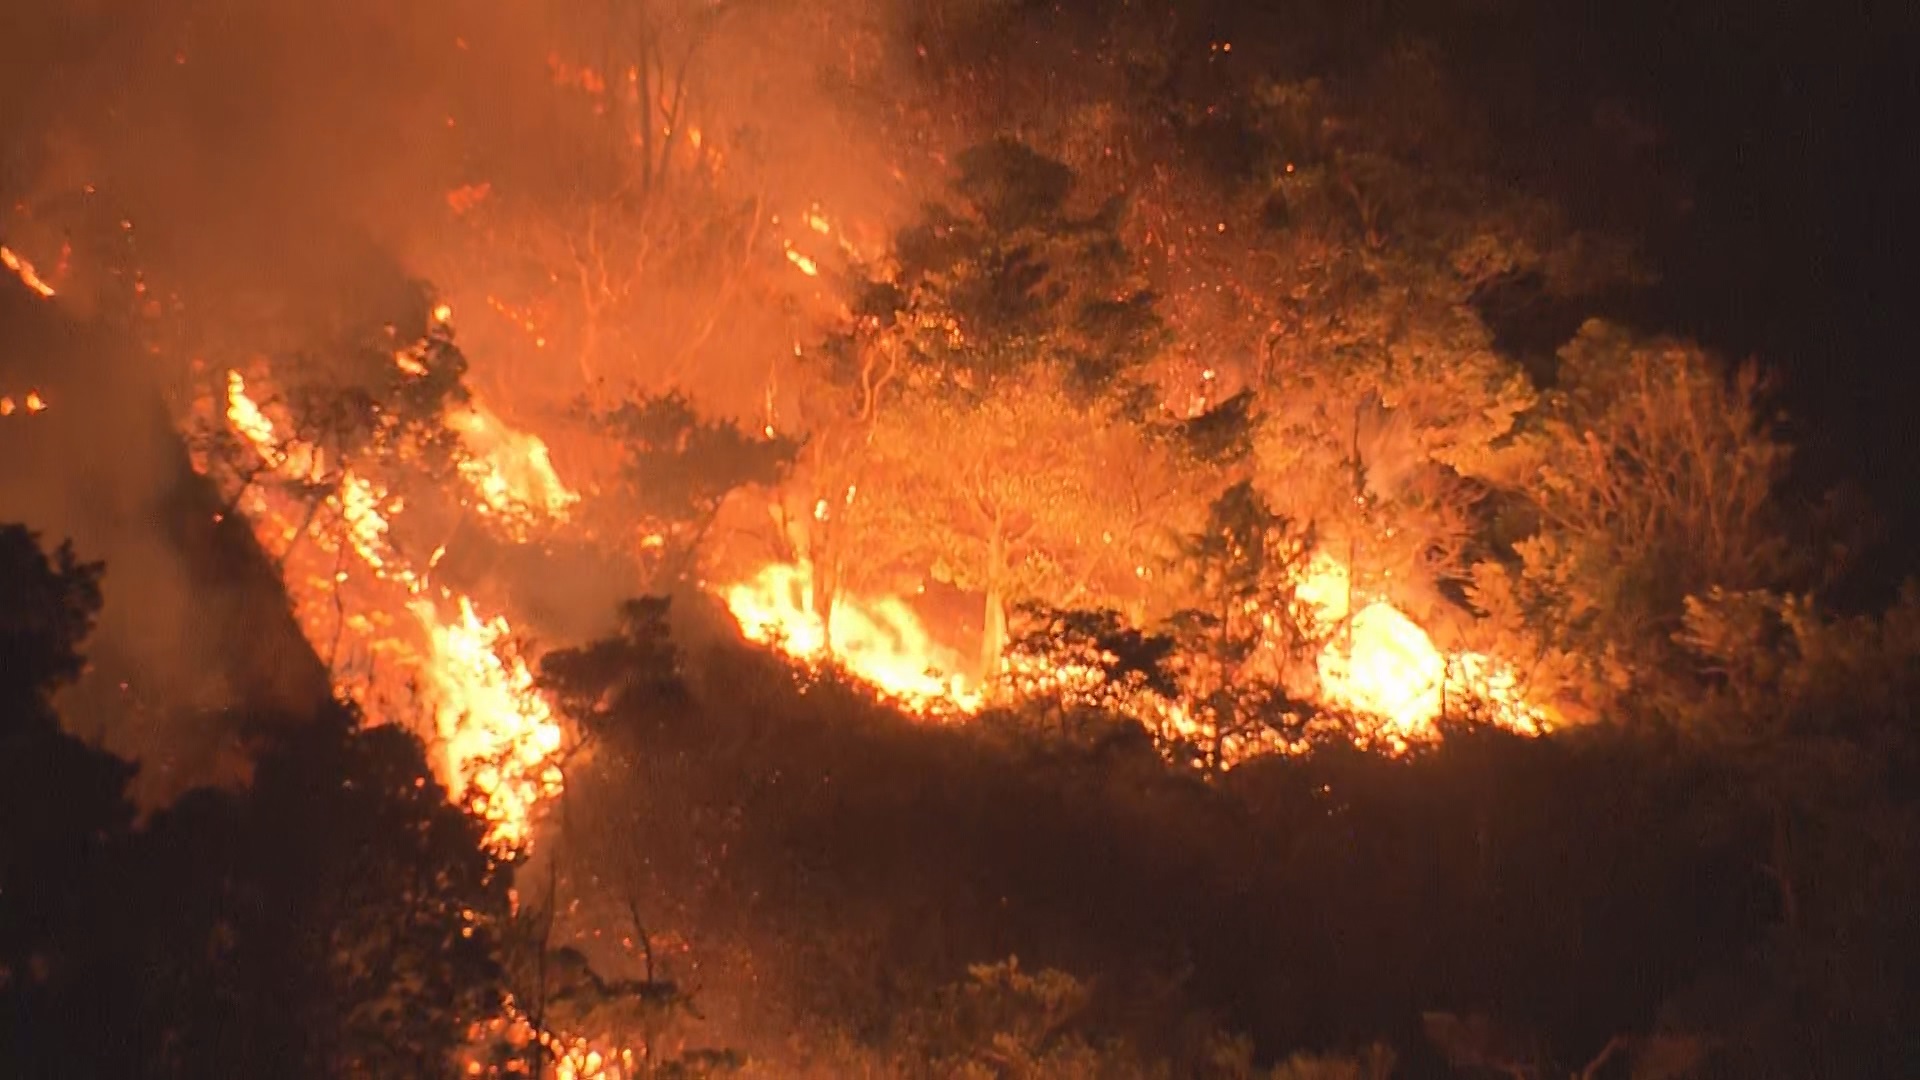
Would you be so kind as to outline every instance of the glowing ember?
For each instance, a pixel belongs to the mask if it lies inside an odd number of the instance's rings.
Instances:
[[[455,216],[462,216],[474,210],[487,200],[491,193],[491,182],[481,182],[457,187],[449,191],[445,197],[448,207]]]
[[[955,672],[960,666],[958,656],[933,640],[912,610],[899,599],[863,600],[845,596],[837,598],[828,627],[815,611],[812,577],[808,568],[772,563],[749,580],[726,590],[725,601],[749,640],[773,645],[798,658],[814,664],[828,657],[854,675],[919,712],[939,708],[967,713],[978,710],[982,696]]]
[[[44,298],[53,298],[56,294],[56,290],[40,277],[31,263],[7,247],[0,246],[0,263],[16,275],[23,284]]]
[[[23,398],[17,401],[13,396],[0,396],[0,417],[11,416],[17,412],[32,415],[46,411],[48,404],[42,395],[36,390],[29,390]]]
[[[285,459],[278,445],[273,425],[248,393],[244,377],[237,370],[228,373],[228,405],[226,411],[227,419],[237,434],[241,435],[270,466],[277,466]]]
[[[811,277],[816,277],[819,272],[818,264],[812,259],[788,245],[785,249],[785,255],[788,260],[805,275]]]

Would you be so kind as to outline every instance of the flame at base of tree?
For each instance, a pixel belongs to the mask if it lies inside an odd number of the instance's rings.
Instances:
[[[428,662],[421,666],[435,704],[438,739],[445,750],[447,770],[467,780],[469,801],[482,816],[495,824],[494,840],[525,847],[530,822],[539,803],[560,793],[563,778],[554,762],[563,742],[560,725],[534,684],[534,676],[513,641],[511,628],[505,618],[481,619],[469,597],[458,597],[452,617],[442,618],[437,604],[417,599],[410,606],[431,644]]]
[[[1403,742],[1431,738],[1440,719],[1459,712],[1451,705],[1471,703],[1476,714],[1499,726],[1524,734],[1539,734],[1553,722],[1547,708],[1527,701],[1521,677],[1512,665],[1476,652],[1443,653],[1423,628],[1384,598],[1367,599],[1350,617],[1350,577],[1348,568],[1322,551],[1314,559],[1296,593],[1313,608],[1319,623],[1339,630],[1317,658],[1321,692],[1326,702],[1387,723],[1386,738]]]
[[[914,714],[932,717],[971,716],[991,700],[1053,698],[1133,717],[1164,743],[1212,747],[1222,768],[1261,754],[1302,752],[1309,744],[1305,734],[1255,727],[1223,733],[1202,706],[1137,685],[1116,685],[1105,674],[1113,656],[1010,655],[998,685],[986,688],[965,676],[957,652],[940,644],[906,603],[897,598],[837,598],[829,634],[816,608],[811,573],[806,566],[775,563],[724,591],[724,599],[747,640],[772,646],[814,668],[828,661]],[[1443,653],[1424,629],[1384,598],[1369,598],[1349,620],[1349,576],[1345,566],[1322,552],[1313,559],[1295,593],[1321,624],[1337,631],[1317,658],[1320,703],[1350,716],[1347,735],[1359,744],[1397,751],[1437,737],[1442,718],[1466,714],[1522,734],[1536,735],[1552,726],[1549,710],[1526,700],[1522,679],[1512,665],[1474,652]]]
[[[775,563],[765,567],[747,581],[724,589],[725,601],[747,639],[774,647],[814,664],[830,656],[841,667],[913,712],[929,715],[939,712],[973,713],[981,706],[981,697],[958,672],[958,654],[938,644],[906,602],[890,597],[872,600],[843,596],[836,599],[828,625],[818,613],[812,575],[809,567]]]

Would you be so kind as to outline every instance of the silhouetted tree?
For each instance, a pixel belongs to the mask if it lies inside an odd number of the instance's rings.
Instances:
[[[84,665],[80,648],[101,606],[101,565],[81,563],[67,544],[48,557],[34,533],[18,525],[0,525],[0,823],[0,1017],[0,1071],[23,1076],[60,1076],[67,1055],[85,1036],[89,964],[97,958],[111,865],[126,845],[134,813],[125,791],[135,772],[129,764],[65,734],[52,704],[53,694],[79,677]]]
[[[750,435],[732,421],[701,416],[687,396],[673,392],[631,400],[591,420],[620,446],[623,458],[618,485],[607,501],[606,510],[630,532],[661,586],[669,589],[697,566],[702,546],[729,495],[747,486],[772,487],[786,475],[800,445],[782,436]]]

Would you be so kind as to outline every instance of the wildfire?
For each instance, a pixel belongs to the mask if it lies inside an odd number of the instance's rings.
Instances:
[[[1525,700],[1521,678],[1512,666],[1475,652],[1442,653],[1418,624],[1383,598],[1369,598],[1349,620],[1349,574],[1343,565],[1323,553],[1315,559],[1295,593],[1323,625],[1338,629],[1317,660],[1321,702],[1379,722],[1379,730],[1353,731],[1355,738],[1397,750],[1434,737],[1450,702],[1475,702],[1492,722],[1520,733],[1537,734],[1549,724],[1549,713]],[[896,598],[836,598],[829,629],[817,614],[811,574],[806,567],[773,563],[723,594],[746,639],[775,647],[812,665],[829,660],[919,715],[965,716],[977,713],[989,698],[988,690],[965,678],[958,655],[936,641],[908,605]],[[1260,754],[1293,751],[1300,748],[1273,733],[1218,735],[1193,705],[1139,687],[1107,685],[1098,657],[1010,657],[995,694],[1016,699],[1049,695],[1131,716],[1162,738],[1217,747],[1226,765]]]
[[[8,247],[0,246],[0,263],[16,275],[23,284],[43,298],[53,298],[56,294],[56,290],[39,276],[32,263],[17,254]]]
[[[747,639],[774,646],[798,658],[815,663],[829,656],[847,671],[918,712],[949,711],[972,713],[981,705],[981,695],[954,672],[960,665],[957,655],[937,644],[908,605],[895,597],[867,600],[842,596],[835,601],[829,627],[817,614],[811,571],[806,567],[771,563],[751,579],[726,590],[725,600]]]
[[[223,420],[282,485],[248,482],[241,502],[262,541],[281,560],[301,627],[335,672],[336,689],[382,719],[403,715],[404,705],[374,708],[370,699],[403,684],[431,730],[448,790],[489,823],[488,841],[504,850],[528,850],[537,808],[563,790],[564,728],[541,693],[509,619],[429,582],[440,553],[415,561],[394,538],[391,519],[403,505],[379,478],[380,461],[351,469],[286,433],[271,399],[258,399],[240,371],[228,372]],[[1131,716],[1163,741],[1205,746],[1221,768],[1260,754],[1299,750],[1276,732],[1217,732],[1206,707],[1137,686],[1107,683],[1112,657],[1009,657],[1004,678],[990,687],[968,677],[962,657],[935,639],[905,600],[841,595],[823,621],[808,565],[771,564],[721,594],[745,636],[815,665],[831,662],[917,715],[967,718],[991,701],[1051,694]],[[1433,735],[1452,698],[1490,706],[1493,721],[1530,734],[1546,726],[1547,713],[1527,703],[1513,667],[1479,653],[1442,653],[1423,629],[1384,597],[1355,597],[1347,567],[1322,553],[1311,565],[1295,594],[1336,636],[1317,660],[1322,702],[1380,720],[1380,731],[1352,734],[1396,749]],[[444,422],[469,451],[459,466],[471,509],[518,536],[535,523],[566,521],[579,496],[562,482],[541,439],[512,428],[476,399],[450,410]],[[632,1061],[625,1051],[602,1052],[578,1038],[532,1031],[561,1060],[561,1076],[623,1075]],[[413,378],[430,374],[424,346],[394,354],[397,369]],[[299,494],[332,477],[320,521]],[[364,667],[333,662],[343,637],[371,659]],[[811,263],[789,246],[788,257],[807,272]],[[383,670],[387,689],[373,689],[375,668]],[[35,393],[26,400],[30,412],[46,407]],[[442,306],[433,315],[443,325],[452,315]]]
[[[1341,627],[1317,659],[1322,694],[1328,702],[1391,724],[1390,738],[1401,742],[1432,737],[1436,721],[1445,715],[1449,701],[1474,701],[1487,709],[1490,721],[1522,733],[1537,734],[1551,723],[1546,710],[1525,700],[1520,675],[1511,665],[1475,652],[1442,653],[1424,629],[1382,597],[1369,600],[1350,617],[1350,576],[1347,567],[1323,553],[1317,556],[1295,594],[1312,608],[1322,625]]]
[[[470,455],[459,468],[479,500],[475,510],[505,522],[520,537],[527,526],[539,521],[565,522],[580,496],[563,483],[552,464],[547,446],[538,437],[510,428],[475,398],[469,406],[455,410],[448,417],[448,426],[461,435]]]
[[[392,546],[389,517],[400,505],[379,482],[358,472],[344,469],[327,503],[342,526],[344,545],[380,590],[393,595],[413,617],[422,649],[402,645],[402,630],[383,610],[344,618],[336,596],[354,577],[342,569],[288,574],[288,587],[302,626],[317,649],[329,655],[349,628],[369,655],[399,656],[420,688],[444,757],[441,770],[449,789],[489,821],[489,841],[507,850],[530,847],[533,812],[540,800],[558,793],[561,778],[553,759],[564,738],[558,720],[542,697],[505,617],[482,615],[471,598],[431,589],[426,574]],[[479,503],[507,520],[527,522],[542,513],[560,513],[577,497],[559,481],[538,439],[510,429],[477,404],[453,425],[469,442],[472,459],[462,471]],[[319,453],[284,436],[238,372],[228,373],[225,420],[276,477],[311,483],[324,473]],[[249,485],[247,507],[262,542],[291,556],[302,538],[324,556],[325,528],[260,485]],[[343,669],[337,673],[338,691],[365,704],[369,690]]]

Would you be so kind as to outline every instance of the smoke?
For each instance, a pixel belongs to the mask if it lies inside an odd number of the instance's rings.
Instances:
[[[771,231],[821,206],[863,243],[878,237],[924,193],[925,170],[885,144],[911,71],[906,24],[892,3],[680,0],[260,4],[245,0],[63,0],[13,13],[0,58],[0,240],[33,261],[59,292],[49,304],[0,279],[0,393],[35,385],[53,402],[32,424],[0,422],[0,513],[110,563],[92,676],[67,710],[75,728],[149,764],[148,782],[170,790],[202,778],[228,735],[213,714],[247,704],[288,705],[313,689],[313,672],[263,579],[247,580],[186,463],[177,419],[207,374],[264,354],[276,365],[331,363],[383,326],[409,325],[428,291],[452,300],[474,383],[503,416],[549,439],[563,474],[570,471],[571,403],[583,394],[678,384],[711,407],[743,414],[760,404],[771,359],[790,354],[825,287],[794,276],[788,293],[736,281],[714,251],[753,258],[696,227],[678,260],[656,260],[634,279],[624,325],[598,328],[605,355],[588,364],[560,276],[595,205],[631,197],[631,150],[609,140],[605,103],[558,84],[557,72],[588,67],[613,87],[653,63],[684,98],[682,140],[695,130],[715,165],[698,210],[734,223],[779,259]],[[604,570],[503,559],[499,573],[539,580],[534,613],[545,624],[584,634],[605,626]],[[544,304],[559,317],[534,331],[500,311]],[[484,191],[479,213],[460,213],[449,192]],[[669,218],[646,217],[641,246],[658,245]]]

